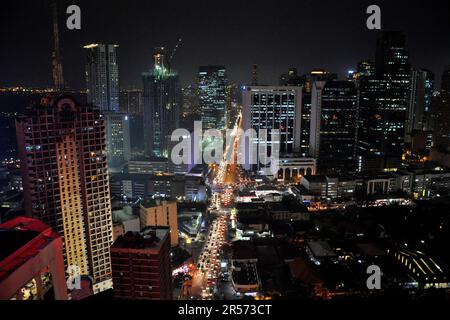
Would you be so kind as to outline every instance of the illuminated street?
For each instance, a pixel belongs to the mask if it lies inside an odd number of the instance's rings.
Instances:
[[[212,299],[217,288],[217,282],[221,276],[221,267],[222,249],[226,241],[230,212],[227,208],[232,202],[236,184],[240,178],[240,169],[237,164],[238,128],[242,127],[242,117],[240,113],[231,135],[233,139],[231,143],[226,146],[223,159],[215,171],[213,165],[213,172],[215,175],[212,180],[211,188],[212,192],[210,208],[210,212],[217,215],[211,225],[203,248],[197,260],[196,269],[193,273],[191,293],[191,298],[196,299]]]

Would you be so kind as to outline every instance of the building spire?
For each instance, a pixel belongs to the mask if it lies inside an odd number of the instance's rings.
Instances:
[[[54,49],[52,57],[53,75],[54,88],[58,91],[63,90],[65,86],[64,84],[63,71],[59,45],[59,34],[57,10],[57,5],[55,0],[52,4],[53,14],[53,27],[54,45]]]

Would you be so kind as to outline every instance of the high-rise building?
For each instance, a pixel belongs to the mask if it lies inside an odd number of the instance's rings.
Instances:
[[[168,157],[170,152],[168,142],[173,131],[179,127],[181,96],[181,91],[178,76],[173,70],[169,69],[165,60],[165,53],[164,48],[156,48],[156,52],[154,56],[154,67],[150,72],[146,72],[142,74],[144,89],[143,93],[144,101],[144,139],[145,153],[147,156]]]
[[[394,170],[400,168],[404,144],[405,126],[409,104],[410,90],[410,70],[409,57],[405,45],[405,36],[399,32],[382,32],[379,37],[377,43],[375,67],[375,74],[371,76],[362,76],[359,83],[360,89],[358,146],[357,150],[361,170]]]
[[[62,238],[48,226],[38,220],[26,217],[18,217],[0,225],[0,300],[42,300],[49,296],[53,297],[57,300],[67,300],[67,289],[66,284],[64,262],[62,250]]]
[[[178,240],[177,203],[173,201],[169,201],[157,199],[147,199],[149,200],[142,201],[140,207],[140,216],[141,228],[149,226],[166,226],[170,227],[170,241],[172,247],[178,245]]]
[[[450,65],[448,66],[446,66],[444,70],[442,75],[441,88],[444,91],[448,94],[450,95]]]
[[[310,121],[311,95],[311,90],[310,75],[298,75],[297,68],[290,68],[286,74],[282,74],[279,81],[280,85],[285,86],[295,86],[302,87],[302,93],[301,120],[300,147],[299,151],[301,156],[305,157],[309,156],[309,143]]]
[[[130,136],[130,120],[128,115],[124,113],[108,112],[103,112],[105,118],[106,134],[106,147],[108,163],[110,169],[114,169],[119,168],[131,159]]]
[[[196,115],[200,115],[201,113],[199,101],[198,90],[197,86],[189,85],[182,89],[182,111],[183,115],[188,115],[192,114]]]
[[[129,133],[130,147],[132,151],[132,156],[143,155],[144,146],[143,115],[143,93],[141,89],[131,89],[127,90],[120,90],[120,110],[128,116],[129,126]]]
[[[112,225],[108,170],[106,153],[104,117],[94,107],[79,105],[71,96],[61,95],[41,101],[41,106],[34,106],[16,120],[17,141],[23,179],[24,199],[24,210],[51,227],[62,236],[65,262],[66,266],[77,266],[81,274],[91,276],[94,283],[93,290],[95,294],[111,287],[111,271],[109,250],[112,240]]]
[[[246,87],[243,91],[243,103],[242,118],[244,130],[254,129],[257,136],[251,138],[252,149],[258,149],[259,146],[267,146],[267,156],[271,156],[272,144],[272,130],[279,130],[279,150],[280,154],[289,154],[298,153],[300,149],[301,117],[301,103],[302,87],[290,87],[252,86]],[[252,155],[253,159],[253,164],[258,164],[255,168],[260,169],[260,157],[257,151],[257,155]],[[267,129],[267,137],[262,136],[260,129]],[[250,169],[247,159],[245,169]]]
[[[166,227],[147,227],[139,233],[130,231],[116,240],[111,248],[112,267],[114,288],[114,298],[120,300],[172,300],[172,269],[170,259],[170,230]]]
[[[86,74],[87,94],[88,102],[99,108],[101,111],[119,111],[119,73],[117,59],[117,50],[118,46],[113,44],[90,44],[83,47],[87,50]]]
[[[413,68],[411,71],[411,84],[410,97],[406,130],[406,137],[409,137],[413,130],[430,130],[430,113],[432,97],[434,86],[434,76],[431,71],[423,69],[419,70]]]
[[[199,97],[202,125],[204,130],[209,129],[217,129],[221,130],[225,128],[227,121],[227,117],[226,113],[227,109],[226,93],[227,81],[227,76],[225,66],[201,66],[199,69],[198,79]]]
[[[355,148],[357,117],[357,90],[355,84],[350,81],[315,81],[313,85],[311,97],[310,148],[310,155],[314,158],[319,159],[317,163],[319,172],[324,173],[342,173],[355,170]]]
[[[143,93],[141,89],[130,89],[128,90],[120,90],[119,100],[120,102],[120,111],[130,116],[143,116]]]

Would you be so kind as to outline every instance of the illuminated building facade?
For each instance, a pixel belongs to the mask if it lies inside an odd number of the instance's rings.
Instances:
[[[154,56],[154,68],[149,72],[142,73],[143,84],[144,88],[143,94],[144,102],[144,123],[143,121],[145,156],[167,157],[169,154],[169,147],[168,143],[171,135],[174,130],[179,127],[181,96],[181,90],[178,76],[174,71],[170,69],[165,61],[165,55],[164,48],[156,48],[156,52]]]
[[[257,137],[251,137],[251,143],[257,150],[260,144],[267,146],[267,155],[270,156],[272,147],[272,139],[271,130],[279,130],[279,150],[280,154],[289,154],[298,153],[300,149],[301,117],[301,109],[302,87],[281,87],[259,86],[253,86],[247,87],[243,90],[243,109],[242,113],[244,130],[254,129],[256,133]],[[267,129],[267,137],[260,136],[260,129]],[[259,164],[259,154],[255,162]],[[250,168],[246,161],[247,170]]]
[[[90,44],[83,47],[87,50],[86,76],[87,94],[88,102],[99,108],[101,111],[119,111],[119,73],[117,61],[117,50],[118,46],[113,44]]]
[[[199,100],[201,112],[202,127],[204,130],[209,129],[217,129],[219,130],[224,129],[227,122],[227,76],[225,66],[199,66],[198,81],[198,86]]]
[[[353,82],[349,81],[317,81],[313,83],[311,103],[311,110],[310,153],[312,157],[318,159],[318,170],[320,173],[353,171],[355,168],[355,147],[357,116],[357,90]]]
[[[94,293],[110,288],[112,283],[109,249],[112,242],[112,222],[108,171],[106,155],[105,130],[104,118],[99,111],[90,106],[79,105],[71,96],[61,95],[42,101],[40,106],[33,107],[15,121],[23,181],[25,210],[51,227],[62,236],[65,262],[66,266],[76,265],[82,275],[90,275],[94,285],[93,289]]]
[[[404,146],[405,128],[408,113],[410,92],[410,68],[408,52],[405,47],[405,36],[399,32],[382,32],[378,38],[377,45],[375,67],[375,74],[371,76],[361,76],[359,84],[360,88],[358,145],[357,149],[361,170],[395,170],[401,167],[401,158]]]
[[[130,132],[130,117],[124,113],[104,112],[106,131],[106,148],[109,168],[119,168],[131,159]]]

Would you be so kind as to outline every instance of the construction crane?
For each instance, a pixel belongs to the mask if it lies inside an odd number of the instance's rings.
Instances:
[[[177,43],[172,51],[171,55],[170,55],[168,60],[167,63],[167,64],[169,71],[171,70],[171,66],[173,58],[182,42],[182,38],[179,38]]]

